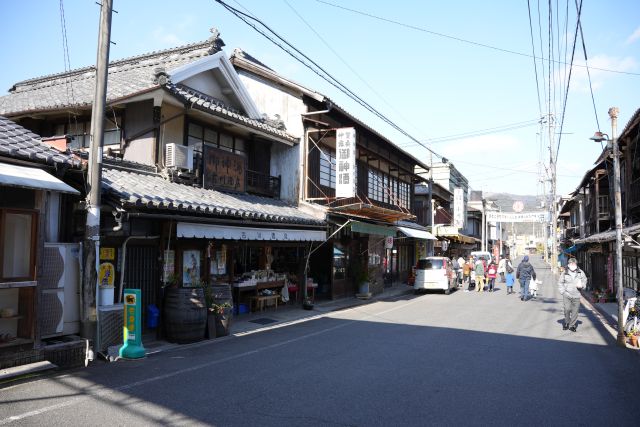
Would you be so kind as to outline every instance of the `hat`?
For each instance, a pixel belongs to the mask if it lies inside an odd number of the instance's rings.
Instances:
[[[571,263],[577,264],[577,259],[574,257],[572,257],[568,259],[568,264],[572,264]]]
[[[523,262],[525,262],[529,261],[529,259],[528,255],[525,255],[523,258]]]

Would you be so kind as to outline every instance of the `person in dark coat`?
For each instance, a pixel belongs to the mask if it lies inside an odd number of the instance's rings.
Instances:
[[[567,265],[560,277],[558,283],[558,289],[563,298],[564,317],[563,330],[569,329],[573,332],[576,332],[577,326],[577,320],[580,303],[580,290],[585,289],[587,285],[588,281],[586,274],[578,267],[576,258],[571,257],[568,261]]]
[[[516,278],[519,279],[521,291],[521,301],[527,301],[530,299],[529,294],[529,285],[530,281],[536,279],[536,273],[533,267],[529,262],[529,257],[525,255],[522,261],[518,266],[516,273]]]

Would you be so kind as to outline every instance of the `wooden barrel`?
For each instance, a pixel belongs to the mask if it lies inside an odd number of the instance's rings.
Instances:
[[[178,343],[186,343],[195,342],[204,339],[207,320],[207,311],[204,298],[204,293],[202,288],[165,288],[164,311],[164,324],[166,337],[168,341]]]

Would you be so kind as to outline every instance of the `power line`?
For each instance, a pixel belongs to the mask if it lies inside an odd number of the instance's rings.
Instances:
[[[313,60],[290,43],[259,19],[240,11],[221,0],[214,0],[257,32],[262,35],[296,60],[343,93],[396,130],[407,137],[420,145],[436,156],[442,159],[443,157],[425,145],[406,131],[400,127],[372,106],[357,95],[329,73]],[[250,20],[256,22],[272,34],[289,48],[285,47],[249,21]],[[290,50],[294,51],[312,64],[312,66],[296,55]]]
[[[568,92],[570,84],[572,72],[572,65],[569,69],[569,73],[565,95],[563,108],[560,125],[560,133],[558,137],[558,141],[555,158],[557,159],[559,151],[562,138],[562,130],[563,128],[565,115],[568,96]],[[571,64],[573,64],[574,57],[578,31],[580,26],[580,22],[582,7],[582,0],[581,0],[578,7],[576,27],[574,35],[573,45],[571,59]]]
[[[511,54],[526,57],[532,57],[532,56],[524,53],[498,47],[457,37],[429,30],[424,28],[382,17],[369,13],[339,5],[323,0],[315,0],[318,2],[335,8],[342,9],[347,11],[374,19],[390,23],[407,28],[445,38],[473,45]],[[627,72],[623,71],[592,67],[592,69],[596,69],[602,71],[616,73],[640,76],[640,73]],[[581,65],[575,64],[574,66],[585,67]],[[560,64],[569,65],[563,62],[559,62]],[[533,57],[535,58],[544,60],[544,58],[539,58]]]
[[[425,140],[425,142],[433,144],[469,138],[493,134],[522,128],[537,125],[538,120],[528,120],[530,121],[519,122],[511,124],[469,132],[447,136],[433,138]],[[408,147],[416,144],[412,142],[398,145],[401,147]]]
[[[587,71],[588,79],[590,92],[592,101],[592,104],[594,109],[594,113],[598,131],[600,131],[600,127],[597,112],[591,79],[588,65],[586,69]],[[581,39],[582,43],[585,64],[588,64],[587,52],[581,23],[579,21],[579,26]],[[578,7],[577,0],[574,0],[576,4],[576,7]]]
[[[402,119],[416,130],[421,131],[416,127],[394,107],[360,75],[322,36],[311,25],[290,3],[288,0],[283,0],[284,2],[298,17],[320,40],[355,76],[373,93],[377,96]]]
[[[537,70],[537,62],[535,58],[535,51],[533,37],[532,21],[531,18],[530,0],[527,0],[528,12],[530,31],[532,50],[534,58],[533,62],[534,66],[534,70],[535,78],[536,82],[537,96],[539,111],[540,116],[542,116],[540,93],[539,82]]]

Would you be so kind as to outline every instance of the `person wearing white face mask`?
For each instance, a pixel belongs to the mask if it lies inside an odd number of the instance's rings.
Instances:
[[[588,280],[586,274],[578,267],[576,258],[571,257],[568,261],[567,266],[559,278],[558,285],[559,292],[563,297],[564,317],[563,330],[569,330],[576,333],[577,325],[577,320],[580,303],[580,294],[579,290],[586,288]]]

